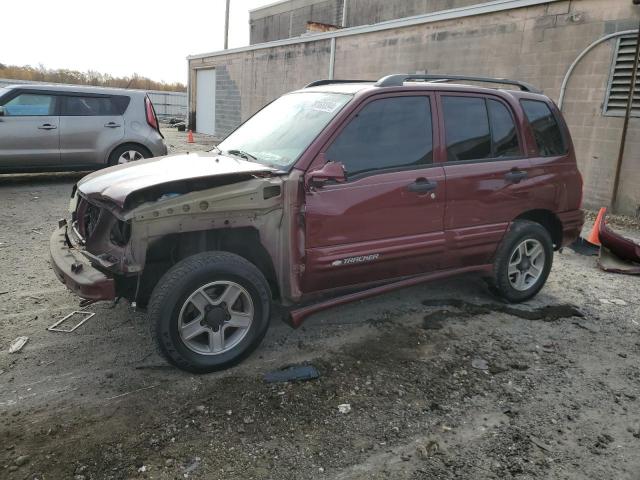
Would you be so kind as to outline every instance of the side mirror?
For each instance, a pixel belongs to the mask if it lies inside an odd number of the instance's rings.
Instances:
[[[5,110],[3,106],[0,106],[0,117],[5,116]]]
[[[321,187],[328,181],[333,181],[341,184],[347,180],[347,175],[342,163],[330,161],[326,163],[319,169],[310,172],[307,176],[307,185],[310,186]]]

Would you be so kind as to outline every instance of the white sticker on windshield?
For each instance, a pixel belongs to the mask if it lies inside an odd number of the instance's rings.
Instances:
[[[318,100],[311,105],[311,109],[324,112],[331,113],[335,111],[340,105],[340,103],[327,100]]]

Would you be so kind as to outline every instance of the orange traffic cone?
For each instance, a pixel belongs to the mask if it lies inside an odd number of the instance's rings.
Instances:
[[[187,141],[189,143],[194,143],[194,140],[192,130],[188,130]]]
[[[599,211],[595,222],[589,235],[587,239],[592,244],[600,246],[601,244],[599,237],[599,227],[603,217],[606,213],[606,207],[602,207]]]

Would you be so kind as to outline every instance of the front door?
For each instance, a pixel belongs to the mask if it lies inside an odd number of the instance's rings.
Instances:
[[[0,168],[23,169],[37,169],[41,167],[50,167],[59,165],[60,158],[59,143],[59,119],[56,108],[57,97],[46,94],[40,94],[21,92],[3,104],[4,115],[0,117]]]
[[[309,187],[305,200],[305,267],[302,284],[304,293],[428,272],[440,268],[445,247],[443,227],[445,200],[445,180],[443,167],[433,164],[434,143],[438,141],[436,122],[432,121],[432,96],[413,93],[368,100],[351,115],[346,125],[328,144],[318,158],[342,163],[347,171],[347,182],[340,184],[326,184],[320,187]],[[311,169],[321,166],[316,160]]]
[[[491,263],[496,249],[511,221],[531,207],[535,199],[535,187],[537,182],[530,177],[531,164],[524,152],[524,139],[522,133],[517,129],[513,109],[498,96],[484,97],[470,94],[442,93],[440,97],[444,143],[446,147],[444,167],[447,184],[447,201],[445,227],[450,253],[447,266],[453,268]]]
[[[106,163],[108,154],[119,142],[124,136],[124,120],[116,102],[109,96],[83,96],[75,95],[62,97],[62,104],[60,120],[60,141],[61,161],[63,165],[68,166],[100,165]]]

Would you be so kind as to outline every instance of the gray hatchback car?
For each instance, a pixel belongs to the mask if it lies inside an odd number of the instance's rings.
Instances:
[[[76,86],[46,85],[17,85],[0,88],[0,173],[15,172],[71,170],[91,170],[144,158],[166,155],[167,150],[152,103],[144,91]]]

